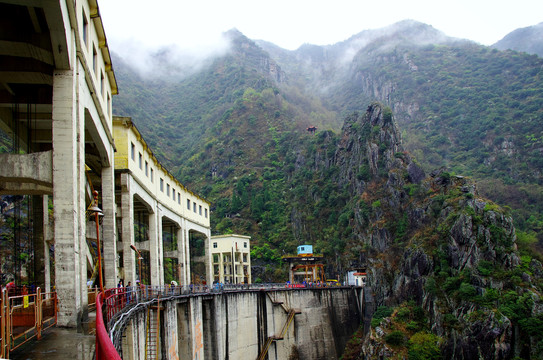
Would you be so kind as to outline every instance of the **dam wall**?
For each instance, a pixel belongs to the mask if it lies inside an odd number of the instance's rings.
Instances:
[[[143,360],[147,357],[172,359],[231,359],[324,359],[339,359],[349,338],[362,324],[364,311],[363,304],[363,289],[355,287],[334,287],[273,290],[253,290],[173,296],[138,304],[111,320],[115,325],[114,344],[124,359]]]

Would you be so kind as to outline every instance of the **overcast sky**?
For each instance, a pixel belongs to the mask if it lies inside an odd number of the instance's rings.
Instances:
[[[515,29],[543,23],[543,0],[334,0],[275,0],[271,1],[241,0],[99,0],[100,11],[104,24],[110,50],[118,53],[142,45],[147,48],[157,48],[165,45],[176,44],[182,48],[205,52],[218,43],[220,34],[232,28],[236,28],[249,38],[265,40],[287,49],[295,49],[304,43],[323,45],[336,43],[364,30],[380,28],[405,19],[415,20],[428,24],[450,36],[469,39],[484,45],[491,45]]]

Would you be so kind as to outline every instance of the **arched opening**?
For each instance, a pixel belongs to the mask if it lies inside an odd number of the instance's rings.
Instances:
[[[190,229],[189,234],[189,241],[190,261],[191,279],[191,283],[196,284],[205,284],[207,279],[206,274],[206,248],[207,236],[204,234]]]
[[[162,223],[162,238],[163,256],[164,278],[164,283],[169,284],[174,281],[180,285],[180,271],[178,257],[178,253],[180,246],[178,236],[179,226],[173,221],[163,216]]]

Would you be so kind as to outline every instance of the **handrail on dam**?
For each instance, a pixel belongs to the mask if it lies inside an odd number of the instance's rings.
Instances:
[[[35,292],[28,293],[26,288],[20,289],[9,288],[3,289],[0,285],[0,358],[9,358],[9,353],[31,340],[35,338],[40,340],[43,331],[57,324],[57,298],[55,292],[42,292],[39,287],[35,289]],[[24,290],[20,292],[17,290]]]
[[[129,287],[108,289],[101,293],[96,298],[96,360],[109,359],[122,359],[113,344],[113,332],[110,335],[108,327],[110,322],[115,316],[126,308],[135,306],[137,304],[151,301],[160,297],[161,299],[169,297],[198,295],[227,292],[234,292],[264,290],[300,290],[300,288],[322,288],[327,287],[326,284],[320,283],[299,285],[299,284],[294,285],[287,283],[268,283],[264,284],[215,284],[211,286],[204,285],[162,286],[148,286],[144,285]]]

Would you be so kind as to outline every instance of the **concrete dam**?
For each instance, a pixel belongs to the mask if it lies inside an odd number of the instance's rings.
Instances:
[[[190,293],[169,294],[165,293],[121,305],[122,309],[108,321],[109,334],[118,353],[125,359],[143,360],[147,358],[168,359],[232,359],[320,359],[324,360],[339,359],[349,338],[364,323],[364,312],[374,311],[364,304],[364,287],[340,287],[290,288],[260,288],[253,285],[244,289]],[[129,296],[123,296],[123,301],[130,301]]]

